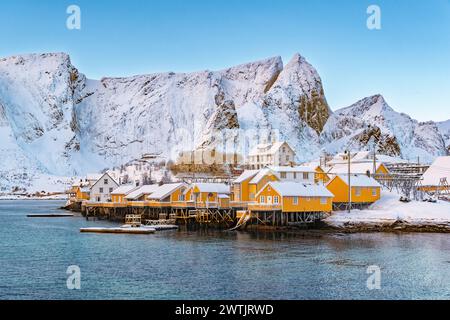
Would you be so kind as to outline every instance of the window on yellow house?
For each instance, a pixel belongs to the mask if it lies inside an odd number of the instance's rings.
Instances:
[[[260,196],[260,203],[265,203],[265,196]]]
[[[250,193],[249,195],[250,199],[253,199],[251,200],[255,199],[255,194],[254,193]]]
[[[372,188],[372,194],[373,196],[377,196],[377,189],[376,188]]]
[[[327,198],[323,197],[322,197],[320,201],[321,204],[327,204]]]
[[[277,204],[279,203],[279,197],[278,196],[274,196],[274,203]]]
[[[355,190],[355,195],[357,196],[361,196],[361,188],[357,187]]]
[[[293,204],[296,205],[298,204],[298,197],[293,197]]]
[[[178,201],[185,201],[185,195],[184,194],[180,194],[178,197]]]
[[[309,201],[307,202],[311,201],[311,198],[310,197],[306,197],[306,201]]]

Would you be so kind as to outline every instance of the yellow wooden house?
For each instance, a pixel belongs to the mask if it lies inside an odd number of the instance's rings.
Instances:
[[[351,175],[350,179],[351,191],[351,204],[363,205],[372,204],[381,198],[381,185],[376,180],[365,175]],[[333,202],[338,206],[349,202],[349,195],[348,176],[338,175],[329,181],[326,187],[334,196]]]
[[[90,189],[87,187],[82,186],[79,184],[77,185],[73,185],[69,191],[69,197],[74,201],[80,201],[89,200],[90,198]]]
[[[236,202],[248,202],[249,200],[249,184],[252,179],[258,174],[259,170],[245,170],[238,178],[234,180],[232,185],[233,201]]]
[[[184,183],[172,183],[170,184],[165,184],[158,187],[156,189],[154,192],[147,196],[147,200],[150,205],[152,204],[157,205],[170,206],[180,204],[186,204],[186,193],[188,186]]]
[[[312,165],[311,168],[314,173],[314,182],[317,184],[326,184],[329,180],[330,182],[330,177],[320,165]]]
[[[319,185],[311,185],[295,182],[269,182],[256,194],[256,204],[249,204],[249,211],[281,211],[285,213],[316,212],[331,212],[332,208],[333,194],[323,186]]]
[[[280,180],[275,172],[268,168],[264,168],[266,169],[262,169],[249,181],[248,186],[248,195],[247,197],[249,202],[253,202],[256,201],[256,196],[259,191],[268,183],[271,182],[280,181]]]
[[[231,191],[230,186],[222,183],[195,183],[190,186],[186,191],[185,195],[185,200],[192,203],[196,207],[203,207],[228,208],[230,205],[230,195]]]

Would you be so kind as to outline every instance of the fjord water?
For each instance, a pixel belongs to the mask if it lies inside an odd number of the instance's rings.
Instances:
[[[0,299],[425,299],[450,298],[450,234],[389,234],[385,233],[345,234],[315,231],[301,232],[293,234],[195,231],[170,231],[147,235],[80,234],[79,228],[89,226],[109,226],[107,221],[87,221],[81,217],[69,218],[26,218],[27,214],[56,213],[63,202],[53,201],[0,201]],[[75,264],[81,268],[81,290],[67,290],[67,267]],[[366,283],[368,278],[367,269],[371,264],[381,267],[381,290],[368,290]]]

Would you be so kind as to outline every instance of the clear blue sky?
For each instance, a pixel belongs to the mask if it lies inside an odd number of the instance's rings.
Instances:
[[[75,66],[90,78],[100,78],[104,76],[122,76],[163,71],[181,72],[208,69],[214,70],[273,56],[281,55],[286,63],[296,51],[306,57],[318,70],[323,80],[327,97],[332,109],[347,106],[366,96],[378,93],[383,94],[391,106],[420,120],[441,120],[450,118],[450,0],[271,0],[88,0],[4,0],[0,6],[0,57],[22,53],[63,51],[69,53]],[[366,28],[366,9],[371,4],[380,5],[382,12],[382,30],[372,32]],[[80,5],[82,13],[82,28],[79,32],[66,29],[66,8],[72,4]]]

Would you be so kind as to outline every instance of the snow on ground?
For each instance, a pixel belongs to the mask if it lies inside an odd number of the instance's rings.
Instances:
[[[382,191],[380,200],[365,210],[352,210],[350,214],[346,211],[336,211],[324,221],[328,224],[337,227],[342,227],[349,224],[354,225],[369,225],[392,224],[398,221],[402,221],[412,225],[430,225],[445,224],[450,226],[450,202],[439,201],[436,203],[412,201],[408,203],[399,202],[400,195],[394,192]]]

